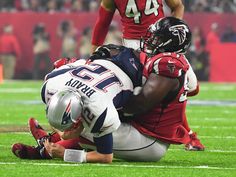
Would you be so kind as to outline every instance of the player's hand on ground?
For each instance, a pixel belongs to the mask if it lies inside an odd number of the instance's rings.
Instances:
[[[48,138],[46,141],[45,139],[44,146],[46,149],[49,155],[54,158],[56,157],[61,158],[63,158],[65,150],[66,149],[62,146],[61,145],[50,142],[49,142]]]

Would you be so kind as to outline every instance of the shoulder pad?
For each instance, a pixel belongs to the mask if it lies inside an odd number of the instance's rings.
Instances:
[[[189,66],[186,60],[183,55],[172,53],[164,53],[152,58],[155,58],[153,59],[152,72],[156,73],[156,74],[165,76],[167,77],[176,78],[181,76],[183,72],[186,73],[187,69],[188,71]]]

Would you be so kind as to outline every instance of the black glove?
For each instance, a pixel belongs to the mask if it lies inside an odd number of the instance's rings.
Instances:
[[[89,58],[90,61],[93,61],[97,59],[108,59],[112,57],[111,54],[112,53],[111,50],[115,50],[119,52],[118,53],[123,51],[123,50],[127,48],[125,47],[120,45],[108,44],[109,45],[105,45],[101,46],[98,48],[96,50]]]
[[[106,45],[102,45],[105,47],[109,49],[109,50],[113,49],[121,51],[120,52],[124,50],[126,47],[125,46],[110,44]]]
[[[121,122],[126,122],[127,123],[133,120],[134,120],[135,116],[134,118],[134,115],[124,113],[122,110],[118,110],[119,118]]]
[[[90,61],[93,61],[97,59],[104,59],[109,58],[111,57],[110,50],[110,49],[104,46],[102,46],[98,48],[97,49],[89,58]]]

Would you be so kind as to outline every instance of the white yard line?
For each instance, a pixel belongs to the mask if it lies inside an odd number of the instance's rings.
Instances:
[[[212,166],[169,166],[151,165],[141,165],[125,164],[121,165],[123,164],[118,165],[114,164],[84,164],[66,163],[45,163],[27,162],[0,162],[0,165],[27,165],[44,166],[81,166],[92,166],[109,167],[116,167],[133,168],[154,168],[161,169],[159,168],[177,169],[197,169],[222,170],[236,170],[236,168],[228,168]]]
[[[218,129],[218,130],[222,129],[227,130],[236,129],[236,126],[198,126],[194,125],[196,126],[191,126],[192,129],[196,128],[205,129]]]
[[[208,117],[199,118],[201,117],[196,117],[192,118],[194,117],[189,117],[189,120],[196,120],[201,122],[202,124],[202,121],[207,121],[212,122],[212,121],[216,122],[217,120],[217,122],[221,121],[222,122],[227,122],[225,121],[230,122],[236,122],[236,117],[224,118],[222,118],[218,117],[220,118],[214,117],[216,118]]]
[[[236,101],[234,100],[235,101],[223,100],[189,100],[188,103],[189,105],[193,105],[208,106],[236,106]]]
[[[210,86],[211,87],[203,85],[200,86],[202,92],[203,91],[214,91],[212,90],[219,91],[231,91],[235,90],[235,85],[231,85],[225,84],[226,85],[222,85]]]
[[[225,109],[220,111],[222,112],[220,113],[225,114],[233,114],[234,115],[236,111],[235,109],[231,109],[227,110],[229,109]],[[201,114],[204,113],[209,113],[210,112],[209,109],[197,109],[198,114],[201,113]],[[188,114],[189,113],[196,112],[196,110],[192,109],[187,109]],[[227,119],[226,117],[225,119]]]
[[[202,152],[207,152],[222,153],[236,153],[236,150],[220,150],[214,149],[216,150],[210,150],[206,148],[206,150]],[[176,148],[174,149],[168,149],[168,151],[186,151],[182,148]]]
[[[13,104],[17,104],[30,105],[42,104],[43,106],[43,102],[40,100],[23,100],[15,101],[17,100],[12,101],[10,100],[8,101],[0,102],[1,105]]]
[[[14,134],[27,135],[31,135],[31,133],[29,132],[3,132],[9,134]]]
[[[0,88],[0,93],[40,93],[40,89],[36,88]]]
[[[199,136],[200,139],[236,139],[236,136]]]

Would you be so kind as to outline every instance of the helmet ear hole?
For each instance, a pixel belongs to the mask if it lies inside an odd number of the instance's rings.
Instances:
[[[150,26],[144,38],[145,40],[141,43],[143,43],[140,48],[144,52],[148,54],[146,55],[153,56],[162,52],[168,52],[185,53],[188,49],[190,45],[191,41],[191,33],[190,29],[186,23],[184,21],[174,17],[166,17],[159,20],[155,23]]]
[[[77,92],[70,90],[62,90],[64,91],[59,91],[53,95],[47,105],[46,112],[49,124],[53,127],[61,131],[71,128],[74,123],[76,123],[78,118],[80,118],[82,111],[83,104],[81,100],[81,97],[78,92]]]

